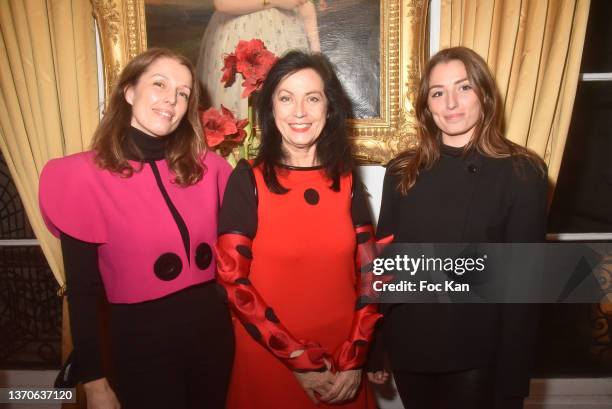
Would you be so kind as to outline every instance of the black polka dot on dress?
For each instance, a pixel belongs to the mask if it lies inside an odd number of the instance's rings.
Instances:
[[[313,205],[317,205],[320,199],[319,193],[314,189],[310,188],[304,191],[304,198],[308,204]]]
[[[255,340],[259,341],[262,337],[262,335],[258,328],[253,324],[249,323],[245,323],[244,325],[245,329]]]
[[[236,246],[236,251],[241,255],[246,258],[250,260],[253,258],[251,249],[248,247],[244,245],[240,245]]]
[[[280,321],[276,315],[271,307],[268,307],[265,312],[265,316],[267,320],[275,323],[279,323]]]

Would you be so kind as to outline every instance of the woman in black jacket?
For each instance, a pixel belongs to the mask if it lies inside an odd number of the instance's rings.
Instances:
[[[502,110],[494,81],[484,60],[473,51],[462,46],[443,50],[431,58],[423,74],[415,106],[418,125],[418,146],[401,154],[389,164],[385,176],[377,236],[382,237],[393,234],[395,243],[416,243],[534,242],[543,241],[545,236],[547,177],[544,163],[530,151],[504,138],[501,128]],[[388,377],[382,366],[383,349],[387,350],[399,394],[406,408],[471,408],[522,408],[523,399],[527,395],[537,313],[533,306],[513,304],[397,304],[383,306],[385,319],[370,357],[370,381],[382,384]]]

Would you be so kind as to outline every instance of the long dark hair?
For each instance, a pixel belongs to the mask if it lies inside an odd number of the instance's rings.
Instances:
[[[544,174],[545,166],[543,162],[538,156],[527,149],[506,139],[502,131],[502,112],[501,101],[494,80],[485,61],[474,51],[465,47],[455,47],[442,50],[433,56],[427,64],[422,75],[416,100],[415,109],[417,124],[417,146],[399,154],[389,165],[390,173],[401,176],[396,190],[405,195],[415,183],[420,170],[429,168],[440,158],[441,132],[434,120],[428,105],[429,81],[432,70],[439,64],[457,60],[464,64],[469,81],[479,99],[481,107],[481,117],[475,128],[472,138],[464,147],[464,153],[474,149],[486,156],[496,158],[510,157],[528,159],[514,161],[515,167],[520,173],[520,166],[528,162]]]
[[[112,90],[107,108],[103,117],[93,136],[92,147],[96,154],[95,159],[98,166],[126,177],[131,177],[133,173],[141,169],[136,169],[128,162],[127,157],[142,157],[142,153],[138,149],[127,137],[131,122],[132,114],[132,108],[125,98],[124,90],[130,86],[134,86],[150,65],[160,58],[170,58],[187,67],[192,76],[191,92],[189,97],[187,111],[175,131],[166,148],[166,158],[169,167],[175,176],[175,182],[183,187],[195,184],[201,179],[204,173],[201,157],[206,150],[203,133],[198,114],[199,90],[192,63],[184,56],[168,49],[160,48],[151,48],[135,57],[125,66]]]
[[[353,117],[351,103],[334,71],[333,67],[327,58],[319,54],[310,54],[299,51],[290,51],[276,62],[270,71],[256,100],[256,109],[261,129],[261,142],[258,154],[254,162],[255,166],[262,164],[264,180],[267,186],[273,193],[285,193],[289,190],[282,186],[277,177],[276,165],[283,162],[282,137],[276,126],[273,111],[273,100],[274,94],[280,82],[288,76],[300,70],[307,69],[313,69],[322,79],[324,86],[324,93],[327,100],[326,122],[316,145],[316,155],[318,160],[323,166],[327,176],[332,181],[331,188],[337,192],[340,187],[340,177],[350,172],[354,164],[351,145],[347,136],[346,119]]]

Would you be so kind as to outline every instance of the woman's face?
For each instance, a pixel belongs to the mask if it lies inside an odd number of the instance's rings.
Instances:
[[[428,102],[429,109],[437,126],[441,130],[443,143],[447,145],[458,147],[464,146],[470,141],[475,128],[481,117],[481,104],[469,80],[464,64],[458,60],[453,60],[437,64],[430,73],[429,81]]]
[[[323,81],[317,72],[312,69],[303,69],[289,75],[279,83],[273,95],[273,112],[276,125],[282,137],[282,147],[290,160],[293,155],[307,156],[314,160],[316,151],[316,144],[326,122],[327,106],[327,101],[324,91]]]
[[[178,126],[187,111],[192,82],[192,77],[188,68],[176,60],[162,56],[153,62],[140,77],[135,85],[128,86],[124,91],[126,101],[132,106],[132,114],[131,125],[149,135],[155,137],[165,136],[174,131]]]

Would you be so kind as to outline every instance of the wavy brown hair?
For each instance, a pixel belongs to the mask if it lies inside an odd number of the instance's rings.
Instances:
[[[132,116],[132,106],[126,101],[124,92],[127,87],[136,85],[142,75],[150,65],[160,58],[168,58],[173,59],[188,68],[192,76],[191,90],[186,113],[166,146],[166,158],[169,167],[175,176],[175,183],[184,187],[197,183],[202,177],[205,170],[201,162],[201,156],[206,152],[206,147],[203,137],[203,133],[198,113],[199,89],[192,64],[186,57],[171,50],[162,48],[151,48],[135,57],[125,66],[111,92],[109,102],[102,119],[93,136],[92,149],[96,154],[95,159],[98,166],[126,177],[131,177],[133,173],[141,170],[142,166],[136,169],[128,161],[128,157],[144,158],[142,153],[134,143],[128,137]]]
[[[396,188],[404,196],[414,185],[421,169],[430,169],[440,156],[440,149],[442,138],[441,131],[435,123],[428,105],[429,79],[432,71],[438,64],[459,61],[464,64],[469,82],[473,88],[480,102],[481,108],[481,117],[474,130],[472,138],[463,148],[465,153],[475,150],[486,156],[494,158],[502,158],[511,157],[515,159],[523,158],[528,160],[514,160],[515,169],[520,175],[522,166],[527,163],[531,164],[544,174],[545,166],[543,162],[538,156],[527,149],[508,140],[503,135],[502,126],[503,112],[501,106],[501,101],[493,78],[485,61],[474,51],[465,47],[455,47],[442,50],[433,56],[427,64],[422,75],[415,104],[415,111],[417,122],[417,146],[401,153],[389,164],[389,170],[391,174],[400,175],[400,180]]]

